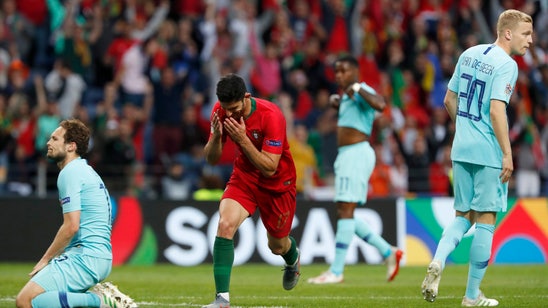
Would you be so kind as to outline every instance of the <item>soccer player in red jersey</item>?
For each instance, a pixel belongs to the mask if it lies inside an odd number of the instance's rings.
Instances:
[[[261,219],[267,231],[268,245],[273,254],[281,255],[286,262],[283,278],[283,287],[287,290],[293,289],[297,283],[300,276],[299,267],[299,251],[294,238],[289,236],[296,207],[296,175],[294,163],[290,153],[286,133],[286,122],[281,110],[276,105],[269,101],[253,97],[247,91],[243,79],[233,73],[221,78],[217,84],[216,93],[218,101],[212,109],[210,137],[204,149],[207,162],[214,165],[221,156],[224,144],[229,136],[239,149],[239,153],[235,160],[233,171],[220,202],[219,212],[220,216],[213,251],[213,266],[216,291],[216,298],[212,303],[203,307],[229,307],[229,290],[231,271],[234,259],[234,236],[241,223],[259,209]]]

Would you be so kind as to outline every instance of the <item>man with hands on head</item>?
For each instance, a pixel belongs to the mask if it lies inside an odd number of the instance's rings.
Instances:
[[[235,160],[233,170],[220,202],[218,227],[213,249],[213,268],[216,291],[215,301],[203,307],[230,307],[229,289],[232,267],[234,260],[234,236],[240,225],[258,209],[263,223],[267,231],[268,245],[273,254],[282,256],[285,262],[282,286],[287,290],[293,289],[297,283],[300,276],[299,265],[299,252],[295,239],[289,236],[296,206],[295,166],[290,152],[286,134],[286,123],[282,112],[279,107],[269,101],[253,97],[247,91],[243,79],[233,73],[221,78],[217,84],[216,93],[219,100],[212,109],[210,137],[204,149],[207,163],[216,164],[221,156],[225,142],[229,138],[237,145],[239,152]]]

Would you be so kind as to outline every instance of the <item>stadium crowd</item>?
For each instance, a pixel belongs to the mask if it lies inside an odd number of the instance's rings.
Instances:
[[[460,51],[475,44],[495,42],[495,19],[504,9],[515,8],[534,16],[535,41],[525,56],[517,58],[520,74],[508,111],[516,173],[511,182],[511,194],[521,197],[548,195],[548,1],[516,0],[485,1],[479,0],[194,0],[1,0],[0,15],[0,195],[19,195],[42,194],[54,188],[55,166],[45,160],[46,141],[61,120],[74,117],[82,120],[94,130],[88,160],[100,173],[111,191],[147,198],[181,199],[206,196],[202,190],[222,189],[230,173],[236,147],[216,166],[206,165],[203,155],[203,147],[209,135],[209,114],[216,99],[214,86],[221,76],[232,71],[244,77],[254,96],[263,97],[278,103],[286,115],[291,148],[298,172],[298,190],[302,198],[321,199],[330,195],[336,146],[336,111],[328,106],[328,96],[336,91],[332,64],[339,54],[350,53],[360,60],[361,78],[385,97],[389,107],[377,117],[370,141],[377,153],[377,162],[370,183],[370,197],[421,195],[451,196],[451,144],[454,128],[442,104],[447,84]]]

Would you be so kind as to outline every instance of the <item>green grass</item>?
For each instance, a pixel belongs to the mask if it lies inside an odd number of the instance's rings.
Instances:
[[[464,294],[467,275],[467,266],[450,265],[444,270],[438,298],[433,304],[424,301],[420,293],[420,287],[425,271],[425,267],[403,267],[399,275],[393,283],[385,283],[385,266],[355,265],[346,267],[344,284],[322,286],[306,284],[306,279],[316,275],[327,269],[327,265],[317,265],[303,266],[301,281],[293,291],[284,291],[281,285],[281,267],[259,264],[249,264],[234,267],[232,275],[231,300],[233,307],[459,307]],[[179,267],[172,265],[156,265],[154,266],[116,266],[107,280],[114,282],[121,290],[134,298],[140,307],[199,307],[210,302],[214,296],[214,287],[211,264],[193,267]],[[491,265],[481,287],[486,295],[498,299],[501,307],[548,307],[548,265],[527,265],[511,266]],[[27,273],[31,271],[33,264],[20,264],[2,263],[0,267],[0,307],[14,307],[14,300],[18,291],[28,280]]]

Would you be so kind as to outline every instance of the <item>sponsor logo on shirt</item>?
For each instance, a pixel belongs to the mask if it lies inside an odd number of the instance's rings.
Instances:
[[[70,197],[66,197],[61,199],[60,200],[60,204],[62,205],[66,204],[70,202]]]
[[[509,96],[511,95],[513,91],[513,88],[508,82],[505,88],[505,93],[508,97]]]
[[[267,140],[266,139],[265,144],[269,146],[278,147],[282,145],[282,142],[278,140]]]

